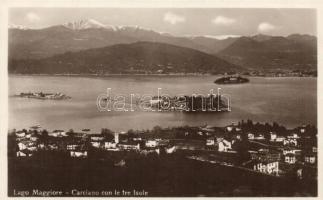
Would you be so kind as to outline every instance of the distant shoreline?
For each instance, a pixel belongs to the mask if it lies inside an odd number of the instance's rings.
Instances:
[[[184,74],[180,73],[176,74],[106,74],[102,75],[92,74],[12,74],[10,73],[7,75],[12,76],[63,76],[80,77],[84,77],[88,76],[95,77],[101,77],[118,76],[184,76],[219,76],[221,75],[203,74],[193,74],[195,73],[189,74]]]
[[[164,77],[171,76],[169,77],[174,77],[178,76],[183,77],[212,77],[212,76],[216,77],[225,76],[222,74],[197,74],[193,73],[185,74],[180,73],[172,74],[107,74],[103,75],[91,74],[18,74],[8,73],[8,76],[48,76],[67,77],[110,77],[115,76],[113,77],[121,76],[125,77],[136,76],[143,76],[147,77],[151,76]],[[266,78],[316,78],[317,80],[317,76],[257,76],[243,75],[246,77]]]

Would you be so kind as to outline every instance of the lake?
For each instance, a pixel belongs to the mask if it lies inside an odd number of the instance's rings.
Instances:
[[[49,130],[60,129],[73,129],[77,131],[88,128],[95,132],[99,131],[103,128],[108,128],[115,131],[126,131],[130,129],[149,129],[157,125],[165,127],[188,125],[202,125],[206,124],[218,126],[224,126],[242,120],[251,119],[258,122],[275,122],[291,127],[306,124],[317,125],[317,79],[299,77],[277,78],[250,77],[250,83],[235,85],[217,85],[213,83],[217,76],[122,76],[95,77],[73,76],[31,76],[9,75],[9,129],[15,129],[28,128],[34,125],[38,125]],[[182,94],[186,95],[199,94],[207,95],[212,88],[216,92],[217,88],[221,88],[221,94],[230,95],[231,107],[231,112],[200,112],[196,113],[174,112],[149,112],[141,111],[129,112],[107,111],[103,112],[98,110],[96,102],[98,95],[106,93],[107,88],[111,88],[111,95],[122,94],[127,96],[126,103],[130,102],[129,94],[137,94],[142,95],[147,94],[156,95],[159,87],[162,94],[177,95]],[[60,92],[72,97],[68,100],[45,100],[11,97],[22,92],[41,92],[49,93]]]

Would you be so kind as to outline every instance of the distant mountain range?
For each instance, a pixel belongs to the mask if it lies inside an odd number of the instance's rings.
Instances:
[[[48,58],[36,59],[10,60],[9,65],[9,73],[34,74],[98,74],[98,75],[123,73],[121,74],[170,73],[213,73],[217,74],[232,71],[238,71],[242,69],[235,65],[211,55],[192,49],[163,43],[147,42],[138,42],[130,44],[119,44],[106,47],[84,50],[77,52],[69,52],[53,56]]]
[[[185,37],[178,37],[166,33],[162,33],[136,26],[116,26],[106,25],[92,19],[69,22],[64,24],[41,29],[30,29],[26,27],[13,24],[9,26],[9,59],[11,64],[16,63],[22,63],[22,59],[26,62],[37,62],[33,59],[38,59],[43,62],[62,56],[72,55],[76,56],[86,52],[95,52],[117,47],[126,48],[146,44],[148,50],[152,46],[164,47],[168,50],[170,44],[173,48],[177,48],[179,52],[187,52],[189,47],[191,53],[209,58],[207,62],[209,67],[216,59],[218,63],[223,62],[226,67],[222,67],[217,64],[218,70],[210,67],[210,72],[221,71],[225,68],[229,71],[239,69],[261,70],[266,69],[316,69],[317,40],[315,36],[303,35],[296,34],[285,37],[280,37],[264,35],[257,35],[249,37],[230,37],[222,40],[210,37],[203,36]],[[129,57],[130,53],[121,55],[127,64],[135,66],[137,63],[129,63],[129,60],[138,61]],[[181,56],[174,51],[171,57],[166,51],[160,51],[155,53],[165,53],[172,58],[170,61],[175,63],[173,56]],[[16,66],[9,66],[11,72],[16,71],[20,68]],[[116,64],[113,58],[110,64],[105,61],[105,65],[111,66]],[[192,70],[192,67],[177,69],[179,71]],[[196,63],[195,71],[200,68],[196,66],[204,64]],[[160,63],[161,60],[154,61],[150,60],[153,63]],[[120,53],[129,51],[124,50],[118,49]],[[179,64],[184,67],[184,62]],[[162,61],[162,65],[167,64]],[[92,61],[95,59],[87,58]],[[236,67],[241,65],[243,68]],[[91,71],[99,70],[96,68]],[[120,44],[129,44],[127,45],[118,45]],[[188,60],[182,59],[183,62]]]
[[[60,53],[64,53],[68,51],[78,51],[91,48],[97,48],[117,44],[127,44],[142,41],[158,42],[171,44],[179,46],[191,48],[208,53],[213,54],[231,44],[234,40],[234,38],[229,39],[224,41],[206,37],[176,37],[166,33],[162,33],[136,26],[114,26],[104,25],[94,20],[81,20],[79,21],[67,23],[42,29],[34,29],[20,28],[16,25],[12,25],[9,31],[9,56],[16,59],[35,58],[40,58],[49,57]]]
[[[269,69],[295,69],[314,70],[317,66],[317,40],[314,36],[294,34],[286,37],[276,36],[258,35],[251,37],[240,37],[233,43],[216,54],[218,56],[230,62],[244,67],[250,69],[268,70]]]

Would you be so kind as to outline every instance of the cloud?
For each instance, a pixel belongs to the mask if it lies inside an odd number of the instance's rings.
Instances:
[[[37,22],[41,19],[40,18],[37,14],[33,12],[30,12],[26,14],[26,18],[28,21],[32,23]]]
[[[217,25],[222,25],[227,26],[232,24],[236,22],[236,19],[231,18],[223,16],[218,16],[212,20],[212,24],[213,23]]]
[[[259,24],[258,27],[258,32],[263,33],[265,33],[273,31],[273,30],[277,28],[275,26],[271,24],[266,22],[263,22]]]
[[[181,23],[186,21],[185,17],[169,12],[165,14],[163,19],[164,21],[169,23],[173,25],[178,24],[176,23]]]

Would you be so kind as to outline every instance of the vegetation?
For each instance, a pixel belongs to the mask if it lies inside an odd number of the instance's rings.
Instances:
[[[226,48],[217,53],[216,55],[234,64],[255,70],[288,69],[304,69],[310,70],[317,69],[317,52],[316,47],[317,40],[314,36],[293,34],[287,37],[282,37],[278,36],[272,37],[271,36],[259,38],[255,37],[242,37],[237,39],[236,41]]]
[[[128,74],[172,73],[223,73],[228,71],[240,69],[240,68],[214,56],[192,49],[162,43],[146,42],[138,42],[130,44],[120,44],[101,48],[85,50],[77,52],[68,52],[51,57],[37,60],[33,59],[16,60],[12,59],[9,62],[9,73],[35,74],[113,74],[117,73]]]

